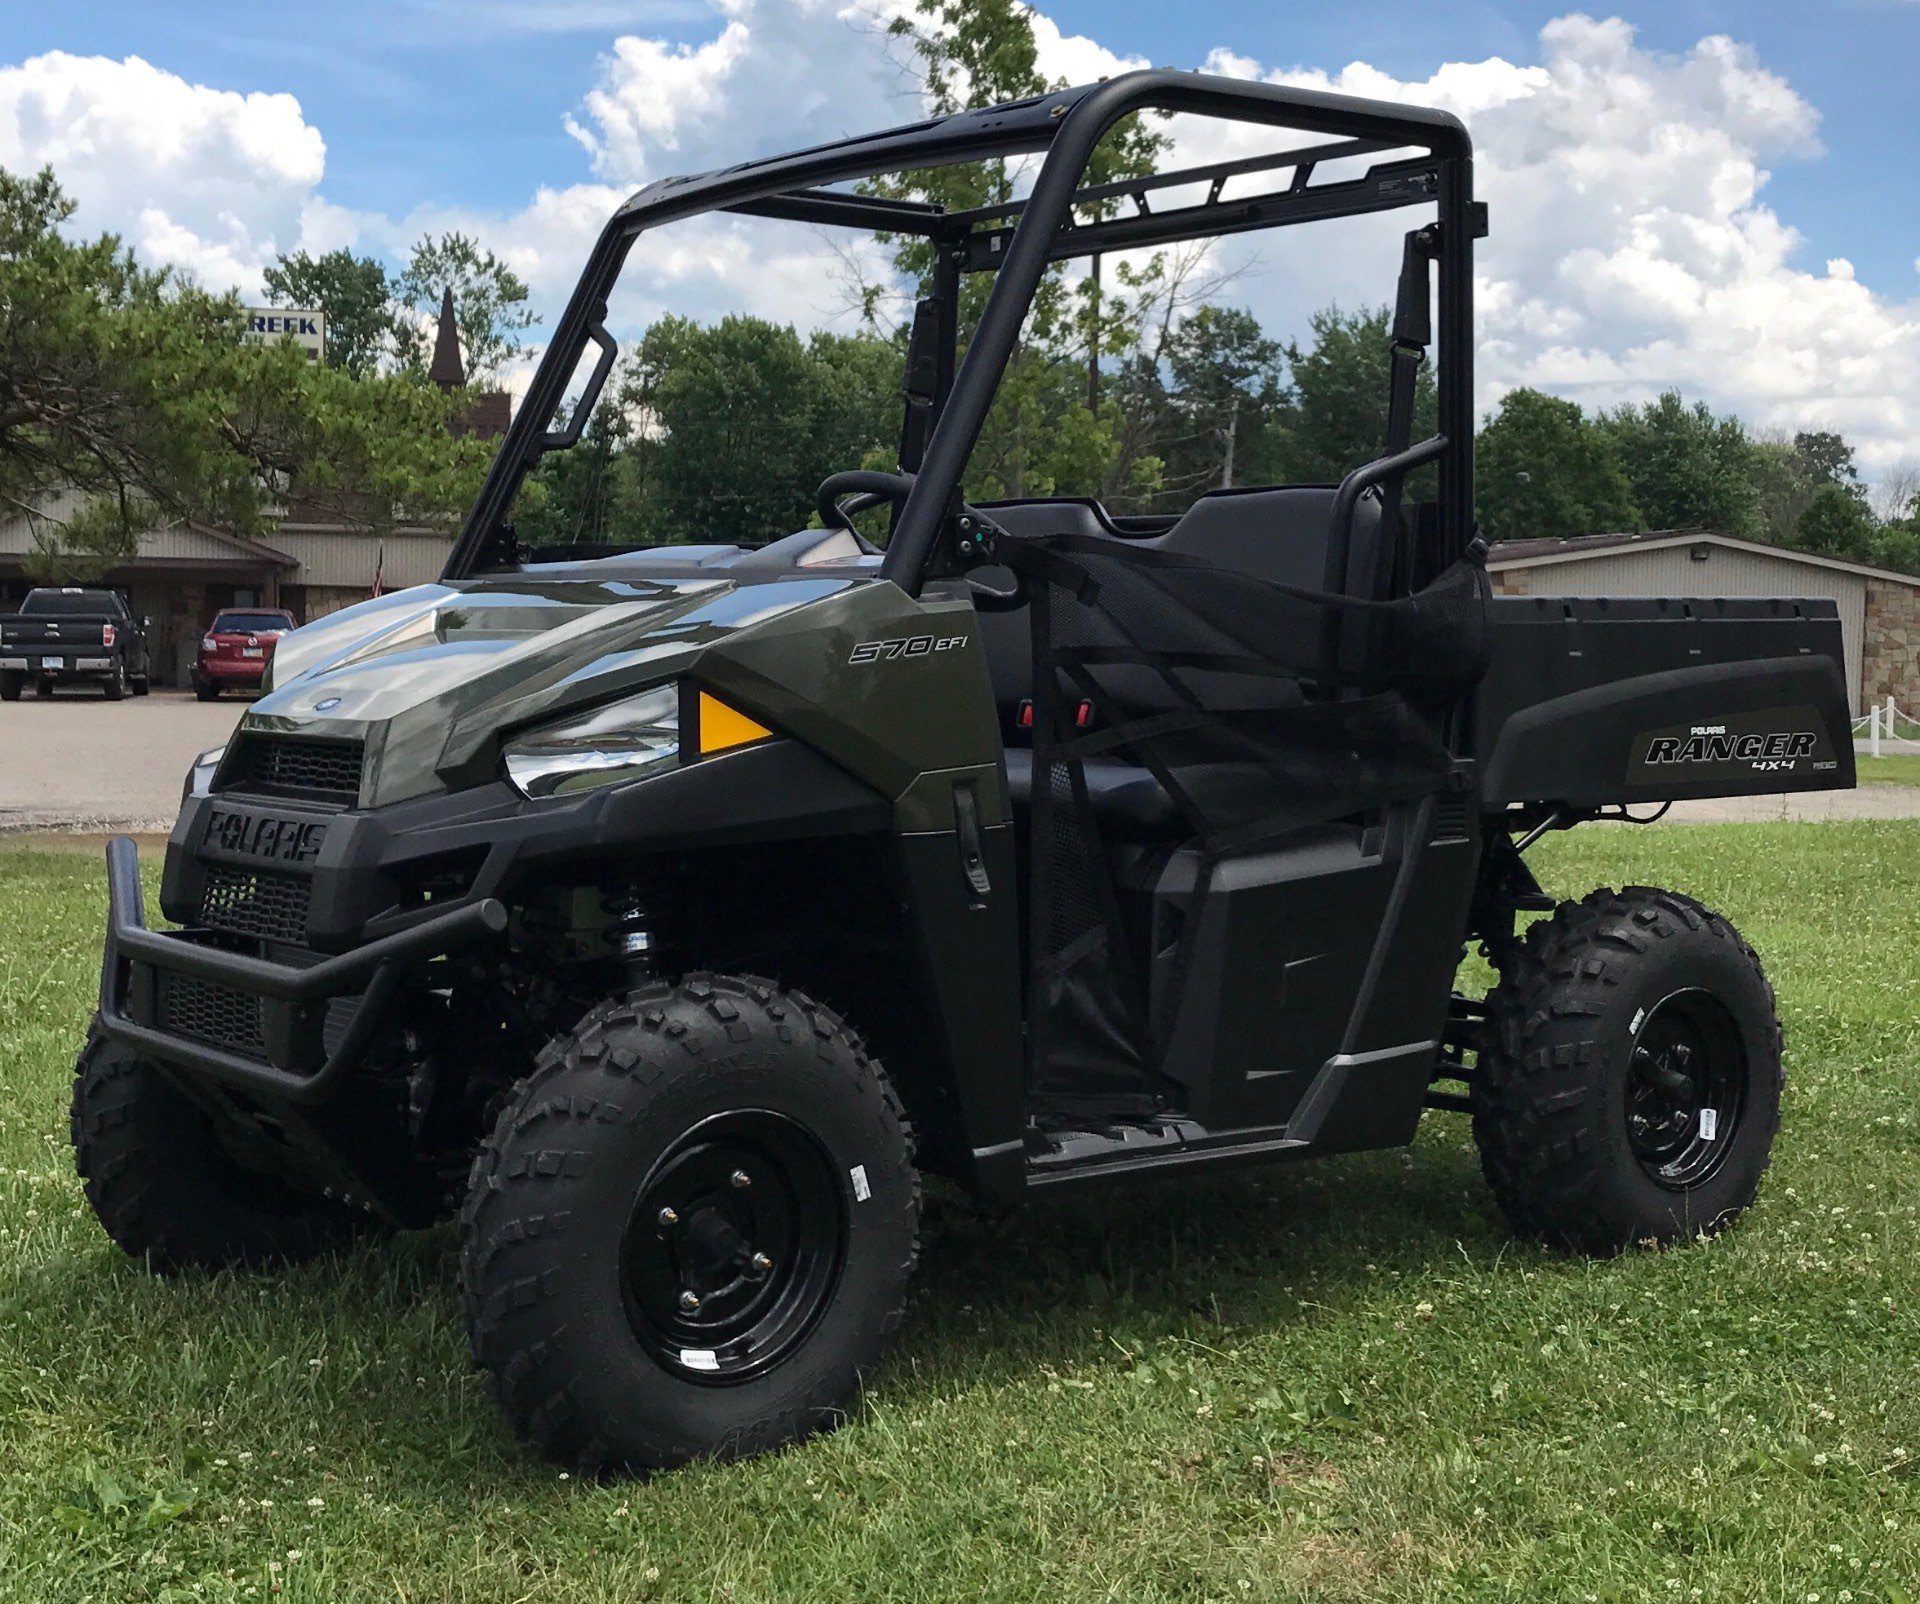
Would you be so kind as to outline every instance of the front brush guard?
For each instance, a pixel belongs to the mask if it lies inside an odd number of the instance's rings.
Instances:
[[[283,964],[217,947],[203,931],[156,932],[145,925],[136,844],[122,835],[107,845],[108,920],[100,990],[99,1024],[106,1035],[140,1055],[269,1099],[310,1107],[327,1100],[360,1062],[405,971],[421,962],[502,935],[508,926],[507,909],[491,897],[423,919],[420,923],[309,966]],[[267,1056],[252,1057],[161,1027],[158,974],[174,973],[259,999]],[[338,1042],[316,1067],[298,1068],[299,1046],[318,1042],[317,1017],[331,998],[359,992],[359,1004]]]

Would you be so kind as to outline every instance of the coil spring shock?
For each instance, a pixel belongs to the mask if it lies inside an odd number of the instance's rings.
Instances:
[[[603,897],[601,906],[611,919],[603,937],[619,956],[635,983],[654,978],[656,942],[644,902],[636,893],[622,892]]]

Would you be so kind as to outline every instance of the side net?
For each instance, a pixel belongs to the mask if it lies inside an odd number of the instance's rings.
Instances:
[[[1162,834],[1199,858],[1184,930],[1191,936],[1215,864],[1294,834],[1445,788],[1452,767],[1443,718],[1484,670],[1486,579],[1477,563],[1459,562],[1413,596],[1381,603],[1291,587],[1161,550],[1076,534],[1002,541],[1001,559],[1026,581],[1032,635],[1034,708],[1029,1052],[1036,1090],[1146,1088],[1156,1062],[1143,953],[1124,931],[1113,857],[1088,776],[1144,769],[1172,803],[1178,823]]]

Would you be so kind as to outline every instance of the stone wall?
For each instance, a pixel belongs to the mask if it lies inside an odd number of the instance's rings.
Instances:
[[[1883,702],[1890,695],[1903,712],[1920,718],[1920,581],[1908,582],[1870,580],[1866,592],[1862,668],[1863,706]]]

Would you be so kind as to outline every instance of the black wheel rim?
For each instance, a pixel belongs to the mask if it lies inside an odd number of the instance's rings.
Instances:
[[[637,1339],[662,1366],[682,1379],[709,1385],[732,1385],[761,1376],[788,1356],[807,1336],[833,1295],[846,1254],[847,1210],[837,1167],[811,1133],[783,1114],[745,1109],[715,1116],[692,1127],[661,1156],[641,1189],[622,1243],[621,1283],[629,1320]]]
[[[1702,1184],[1720,1168],[1745,1112],[1748,1063],[1740,1034],[1728,1010],[1707,991],[1685,990],[1668,995],[1640,1018],[1635,1033],[1625,1086],[1625,1117],[1630,1148],[1645,1174],[1663,1187],[1682,1191]]]

